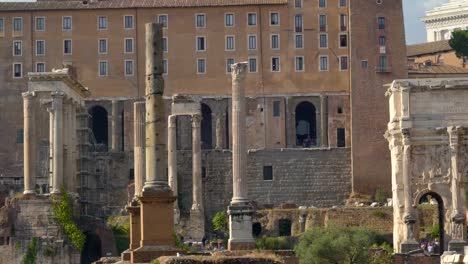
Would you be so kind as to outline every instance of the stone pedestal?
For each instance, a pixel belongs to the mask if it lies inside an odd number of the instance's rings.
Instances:
[[[129,213],[130,219],[130,240],[129,249],[128,249],[122,253],[121,257],[123,261],[130,261],[131,259],[131,251],[135,250],[136,249],[140,246],[141,235],[140,214],[140,208],[139,204],[134,206],[127,206],[126,208]]]
[[[173,225],[174,225],[173,204],[176,199],[172,194],[171,190],[155,193],[152,195],[145,196],[144,191],[142,197],[139,197],[141,210],[141,234],[140,247],[139,247],[131,252],[131,263],[147,263],[161,256],[170,256],[182,251],[175,248],[174,232]]]
[[[228,206],[229,223],[230,237],[228,243],[228,250],[250,250],[255,248],[255,242],[252,235],[252,217],[254,212],[253,208],[250,203],[246,202],[247,203],[239,203],[232,205]]]
[[[450,240],[448,244],[448,251],[456,252],[460,254],[464,254],[465,249],[464,251],[465,246],[468,246],[468,244],[466,241],[460,240]]]

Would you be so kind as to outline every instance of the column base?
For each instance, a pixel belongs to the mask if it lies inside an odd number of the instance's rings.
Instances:
[[[192,209],[190,212],[189,228],[188,235],[190,238],[191,236],[194,241],[201,241],[205,235],[205,223],[204,210]]]
[[[178,207],[175,207],[174,210],[174,222],[175,224],[179,224],[180,222],[180,211]]]
[[[408,253],[412,251],[420,249],[420,244],[415,241],[405,241],[401,243],[401,253]]]
[[[459,254],[465,254],[464,251],[464,247],[467,246],[468,246],[468,242],[467,241],[459,240],[450,240],[448,244],[448,250],[451,251],[457,252]]]
[[[121,253],[121,260],[124,261],[130,261],[131,259],[131,251],[132,250],[129,249],[125,250],[125,251]]]
[[[244,202],[242,203],[233,203],[228,207],[229,223],[230,237],[228,243],[228,250],[244,250],[255,249],[255,242],[252,233],[252,218],[254,211],[252,205],[248,202]]]
[[[36,195],[37,195],[35,191],[29,190],[23,192],[23,197],[27,199],[36,197]]]
[[[178,252],[179,254],[181,251],[174,247],[164,246],[143,246],[131,252],[131,263],[148,263],[162,256],[176,256]]]

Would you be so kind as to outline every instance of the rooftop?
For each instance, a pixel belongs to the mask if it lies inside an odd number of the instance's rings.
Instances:
[[[442,40],[440,41],[430,42],[426,43],[410,45],[407,46],[407,55],[408,57],[412,57],[431,54],[442,52],[446,52],[454,50],[449,46],[448,40]]]
[[[458,67],[450,65],[445,65],[437,64],[427,65],[419,64],[417,65],[409,68],[408,71],[409,74],[428,74],[437,75],[444,74],[463,75],[467,75],[468,77],[468,68]]]
[[[70,0],[45,0],[47,1],[40,0],[36,2],[0,2],[0,12],[5,11],[39,10],[58,10],[81,9],[108,9],[131,8],[179,8],[202,7],[242,6],[253,5],[280,5],[287,4],[289,0],[84,0],[80,1]]]

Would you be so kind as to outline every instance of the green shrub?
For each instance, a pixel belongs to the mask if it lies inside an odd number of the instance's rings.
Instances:
[[[256,239],[256,248],[260,250],[290,250],[294,248],[293,242],[288,238],[290,237],[264,237]]]
[[[351,227],[340,227],[331,225],[327,227],[315,227],[305,233],[301,236],[298,244],[295,249],[296,254],[299,258],[300,264],[325,264],[329,263],[352,264],[356,263],[363,264],[370,263],[369,254],[369,249],[373,244],[381,242],[378,235],[372,231],[363,228]]]
[[[124,251],[129,248],[130,240],[130,238],[129,227],[125,226],[114,225],[114,226],[111,225],[110,227],[114,235],[114,237],[117,249],[119,255]]]
[[[380,188],[377,188],[374,198],[375,202],[382,203],[386,203],[387,201],[387,197],[386,193],[384,189],[379,187]]]
[[[383,211],[377,210],[379,211],[374,211],[373,210],[372,215],[378,218],[385,219],[387,215],[385,215],[387,214]]]
[[[173,235],[175,243],[175,247],[186,253],[188,253],[192,251],[192,248],[187,245],[186,245],[180,241],[180,238],[174,233]]]
[[[385,242],[380,245],[375,244],[371,246],[369,263],[372,264],[392,264],[393,262],[392,260],[393,248],[392,246]]]
[[[23,264],[36,264],[36,260],[38,251],[37,246],[38,239],[37,237],[33,237],[29,244],[28,244],[26,252],[23,260]]]
[[[439,238],[440,234],[440,228],[439,224],[437,224],[433,226],[430,232],[431,237],[432,239]]]
[[[214,231],[223,231],[228,230],[228,217],[226,212],[225,211],[221,211],[221,212],[216,213],[212,220],[213,228]]]
[[[61,199],[53,200],[53,211],[54,217],[58,222],[65,233],[69,238],[74,246],[81,252],[83,250],[86,238],[85,234],[79,229],[73,218],[72,212],[72,202],[69,194],[62,187],[61,189],[62,196],[59,198]]]

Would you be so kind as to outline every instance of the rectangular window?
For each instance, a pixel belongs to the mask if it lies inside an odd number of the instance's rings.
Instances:
[[[5,27],[4,18],[0,18],[0,33],[4,33],[5,29]]]
[[[250,73],[254,73],[257,72],[257,59],[255,58],[249,58],[249,71]]]
[[[70,16],[66,16],[62,17],[62,30],[64,31],[68,31],[72,30],[72,17]]]
[[[248,49],[251,50],[256,50],[257,48],[257,36],[255,35],[249,35],[248,38]]]
[[[167,37],[163,37],[163,41],[162,46],[163,52],[166,52],[167,54],[168,50],[168,41]]]
[[[13,55],[16,56],[22,56],[22,41],[20,40],[16,40],[14,41],[13,42]]]
[[[163,61],[163,74],[168,74],[168,61],[169,60],[165,59]]]
[[[385,36],[380,36],[379,39],[379,46],[385,46],[386,44],[386,40]]]
[[[328,46],[328,35],[326,34],[320,34],[319,37],[319,47],[322,48],[327,48]]]
[[[99,76],[107,76],[108,74],[108,62],[106,61],[99,61]]]
[[[319,7],[324,8],[322,7],[326,7],[326,0],[319,0]]]
[[[162,24],[163,28],[168,28],[168,15],[166,14],[162,14],[158,15],[158,23]]]
[[[249,13],[247,14],[248,26],[256,26],[257,24],[257,14],[255,13]]]
[[[303,36],[302,34],[296,34],[295,37],[295,48],[298,49],[303,49],[304,45]]]
[[[340,30],[343,31],[347,31],[347,23],[348,23],[347,19],[347,15],[343,14],[341,14],[340,17]]]
[[[271,60],[271,71],[274,72],[279,72],[280,70],[280,58],[278,57],[272,57]]]
[[[127,53],[132,53],[134,52],[133,47],[134,46],[133,43],[133,38],[125,38],[124,41],[124,52]]]
[[[38,31],[44,31],[45,29],[45,17],[36,17],[35,20],[35,30]]]
[[[40,56],[45,55],[45,41],[43,40],[36,40],[36,56]]]
[[[378,28],[381,29],[385,29],[385,17],[378,17]]]
[[[347,0],[339,0],[339,7],[346,7],[347,3]]]
[[[340,48],[344,48],[348,46],[348,35],[346,34],[340,34],[339,38],[340,44],[339,42]]]
[[[66,55],[71,55],[72,53],[72,40],[68,39],[63,41],[63,53]]]
[[[132,15],[125,15],[124,18],[124,29],[133,29],[134,27],[134,16]]]
[[[303,30],[303,19],[302,15],[296,15],[295,18],[295,32],[302,32]]]
[[[280,21],[280,17],[278,12],[270,12],[270,26],[275,26],[279,25]]]
[[[348,57],[346,56],[341,56],[340,59],[340,70],[344,71],[348,70]]]
[[[278,34],[272,34],[271,37],[271,49],[279,49],[280,47],[280,41],[279,37],[280,38]]]
[[[273,170],[272,166],[263,166],[263,180],[266,181],[272,181],[273,179]]]
[[[281,106],[280,101],[273,101],[273,116],[276,117],[280,117],[281,108],[279,107]]]
[[[298,72],[303,72],[304,70],[304,57],[302,56],[299,56],[295,57],[295,71]]]
[[[319,15],[319,22],[320,32],[326,32],[327,30],[327,16],[325,15]]]
[[[206,17],[205,14],[196,14],[196,28],[205,28],[206,26],[206,20],[205,22]]]
[[[322,71],[328,71],[328,56],[320,56],[319,59],[320,64],[319,65],[319,70]]]
[[[235,62],[233,58],[228,58],[226,61],[226,71],[227,73],[231,73],[232,72],[232,68],[231,68],[232,66]]]
[[[205,37],[199,36],[201,37],[197,37],[196,50],[196,51],[200,52],[202,51],[206,51],[205,41]]]
[[[198,74],[202,74],[206,73],[206,60],[204,59],[197,59],[197,72]]]
[[[22,76],[22,64],[20,63],[14,63],[13,66],[13,78],[21,78]]]
[[[368,61],[366,60],[362,60],[361,62],[361,66],[363,69],[367,69],[368,67]]]
[[[98,16],[98,28],[99,30],[103,30],[107,29],[108,25],[107,16]]]
[[[16,143],[19,144],[23,144],[24,142],[24,129],[19,129],[17,130],[16,139]]]
[[[302,8],[303,4],[302,0],[295,0],[295,8]]]
[[[125,71],[125,75],[128,76],[133,76],[134,74],[134,61],[132,60],[126,60],[124,61]]]
[[[225,26],[228,27],[233,27],[235,22],[234,19],[234,14],[232,13],[228,13],[226,14],[225,15]]]
[[[389,71],[388,62],[387,56],[383,55],[381,55],[380,57],[379,55],[378,71],[381,72],[387,72]]]
[[[337,128],[337,147],[346,147],[345,134],[345,129],[343,128]]]
[[[231,51],[235,50],[235,40],[234,36],[226,36],[225,43],[225,48],[227,51]]]
[[[13,31],[16,32],[22,32],[23,26],[23,19],[20,17],[14,17],[13,20]]]
[[[98,53],[101,54],[107,54],[108,45],[107,40],[108,39],[99,39],[98,42]]]
[[[45,72],[45,63],[41,62],[37,62],[39,63],[36,63],[36,72]]]

